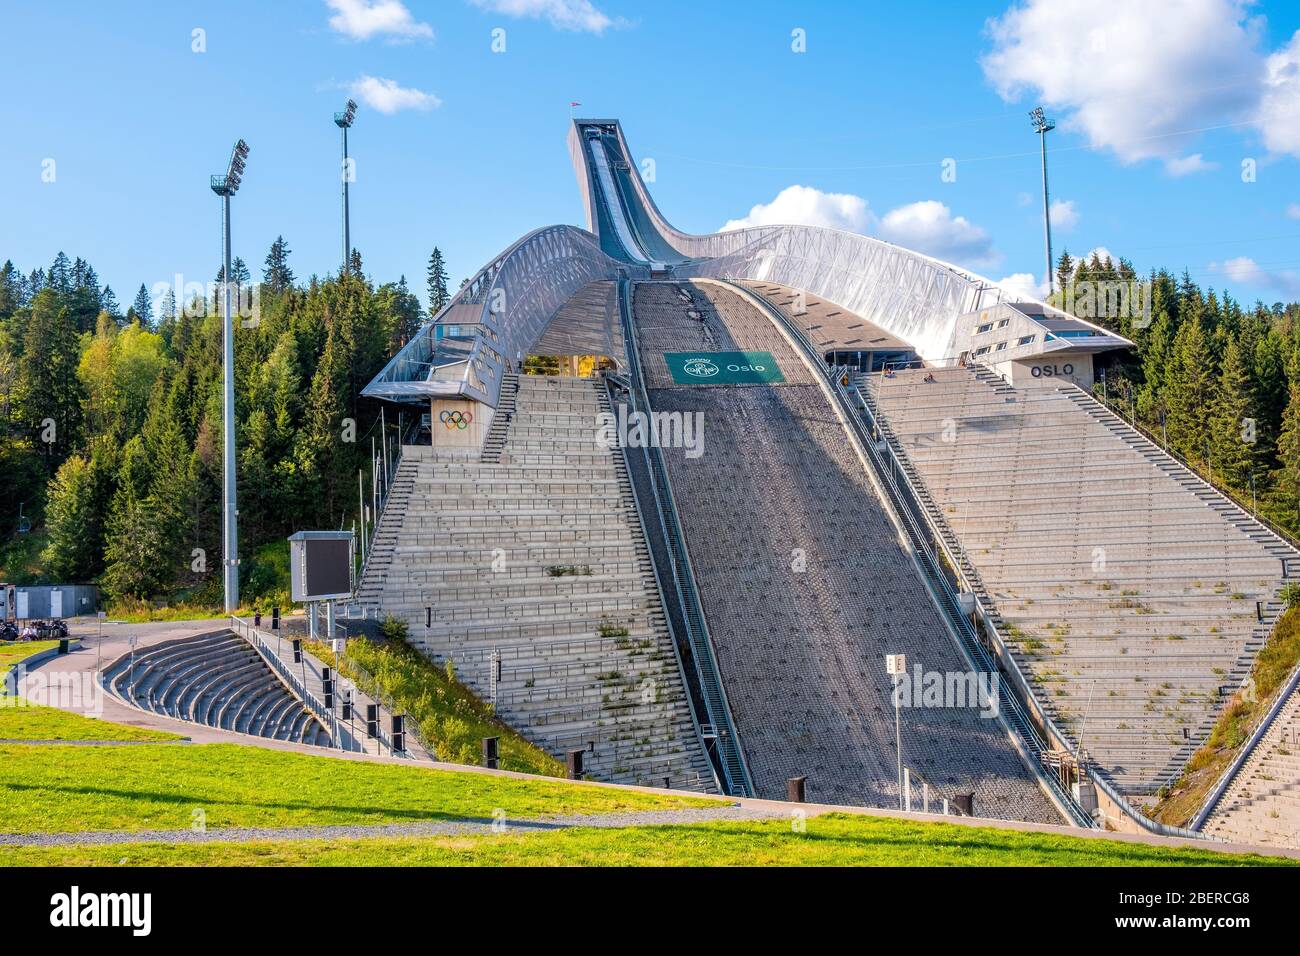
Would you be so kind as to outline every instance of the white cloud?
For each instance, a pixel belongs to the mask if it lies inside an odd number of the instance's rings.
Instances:
[[[441,101],[436,95],[413,88],[402,87],[394,80],[363,75],[352,82],[349,88],[352,94],[366,104],[382,113],[389,114],[408,109],[426,110],[441,106]]]
[[[902,206],[888,212],[880,221],[879,236],[898,245],[960,265],[977,266],[996,264],[1001,258],[993,247],[991,238],[985,230],[961,216],[953,216],[946,204],[933,200],[926,200]]]
[[[1198,154],[1186,155],[1198,128],[1231,123],[1258,125],[1270,150],[1300,155],[1300,112],[1295,105],[1300,84],[1300,39],[1267,58],[1263,48],[1263,17],[1252,16],[1250,0],[1179,0],[1175,3],[1135,3],[1130,0],[1025,0],[986,24],[993,48],[980,60],[988,80],[1008,102],[1031,93],[1051,110],[1069,110],[1063,123],[1084,133],[1094,147],[1110,149],[1124,162],[1160,158],[1178,175],[1205,167]]]
[[[1296,30],[1289,44],[1269,57],[1266,63],[1267,74],[1264,81],[1264,93],[1260,103],[1257,119],[1264,143],[1270,151],[1300,157],[1300,30]]]
[[[1254,259],[1242,256],[1229,259],[1220,264],[1215,262],[1209,264],[1212,271],[1222,272],[1229,280],[1258,289],[1269,290],[1293,298],[1300,298],[1300,274],[1289,270],[1270,273],[1259,266]]]
[[[1108,258],[1113,264],[1118,265],[1118,257],[1114,256],[1107,247],[1102,246],[1098,246],[1093,248],[1083,255],[1078,261],[1090,262],[1095,255],[1099,261],[1104,264]]]
[[[376,36],[387,36],[394,40],[429,39],[433,38],[433,30],[428,24],[416,21],[409,10],[400,0],[326,0],[327,6],[336,12],[329,19],[330,28],[355,40],[366,40]]]
[[[471,0],[475,5],[483,9],[509,16],[533,19],[544,19],[557,29],[600,34],[610,27],[623,25],[622,21],[616,21],[598,9],[588,0]]]
[[[746,217],[726,222],[719,231],[729,231],[751,226],[779,224],[812,225],[860,233],[865,233],[875,223],[865,198],[851,194],[827,193],[812,187],[793,185],[782,190],[770,203],[753,205]]]
[[[1290,218],[1300,220],[1300,203],[1292,203],[1287,206],[1286,215]]]
[[[824,192],[813,187],[793,185],[784,189],[769,203],[755,204],[744,218],[727,221],[719,230],[724,232],[753,226],[783,224],[810,225],[876,236],[906,248],[968,267],[996,264],[1001,258],[987,232],[962,216],[954,216],[946,205],[934,200],[926,200],[897,207],[878,220],[865,198],[853,194]]]
[[[1182,176],[1197,172],[1211,170],[1217,168],[1217,163],[1205,161],[1201,153],[1197,153],[1182,157],[1172,157],[1165,160],[1165,168],[1172,176]]]
[[[1016,273],[998,280],[996,284],[1004,290],[1014,301],[1033,300],[1043,301],[1048,295],[1048,290],[1046,282],[1040,282],[1030,273]]]
[[[1079,221],[1080,216],[1074,200],[1059,200],[1051,203],[1050,208],[1050,218],[1053,229],[1059,229],[1063,231],[1068,231],[1074,228]]]

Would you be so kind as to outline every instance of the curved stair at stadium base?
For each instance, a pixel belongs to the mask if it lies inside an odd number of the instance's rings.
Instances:
[[[458,678],[489,702],[495,691],[497,714],[538,745],[561,758],[568,749],[587,748],[586,775],[621,782],[716,790],[712,771],[695,732],[658,597],[644,539],[637,532],[630,486],[622,460],[595,443],[597,413],[608,410],[608,396],[595,380],[524,375],[518,378],[517,404],[508,422],[499,417],[501,448],[484,449],[485,462],[439,456],[434,449],[406,448],[395,475],[393,492],[381,516],[374,551],[358,592],[362,603],[408,620],[411,644],[436,661],[453,660]]]
[[[1256,543],[1264,544],[1268,553],[1285,561],[1293,560],[1294,555],[1289,546],[1196,476],[1144,436],[1134,430],[1077,387],[1062,390],[1076,407],[1088,412],[1092,419],[1105,425],[1110,432],[1122,438],[1126,445],[1163,473],[1172,477],[1184,488]],[[1231,681],[1244,678],[1248,672],[1250,659],[1266,637],[1281,607],[1275,602],[1267,602],[1262,622],[1243,646],[1243,653],[1228,676]],[[1212,711],[1202,719],[1194,736],[1175,753],[1159,779],[1167,783],[1177,778],[1185,762],[1212,728],[1215,716]],[[971,375],[1010,402],[1025,397],[986,370],[978,367],[969,371],[935,370],[940,376],[953,373]],[[897,442],[892,425],[885,428],[896,448]],[[1019,667],[1025,663],[1014,648]],[[899,458],[910,463],[910,457],[903,453]],[[997,621],[1000,630],[1004,625],[999,614]],[[863,392],[872,389],[868,381]]]
[[[965,752],[963,758],[942,758],[949,761],[950,769],[955,771],[961,762],[967,762],[971,769],[978,765],[984,774],[980,779],[986,781],[980,786],[987,786],[991,780],[1000,780],[998,787],[1004,790],[1012,785],[1013,780],[1018,781],[1015,785],[1029,788],[1022,791],[1026,796],[1031,793],[1042,809],[1034,812],[1049,814],[1053,820],[1056,812],[1066,813],[1066,803],[1055,794],[1052,795],[1059,805],[1056,811],[1049,809],[1051,805],[1040,789],[1050,792],[1054,784],[1042,776],[1042,772],[1036,765],[1027,753],[1022,752],[1017,755],[1017,750],[1014,745],[1015,739],[1008,730],[1004,729],[992,736],[984,735],[979,736],[979,745],[973,743],[977,738],[971,738],[972,744]],[[818,359],[814,357],[810,360],[810,353],[801,353],[797,337],[789,334],[779,319],[767,313],[761,302],[754,301],[743,295],[744,290],[736,288],[722,294],[726,296],[736,293],[733,297],[748,303],[737,312],[733,307],[729,313],[731,317],[724,323],[721,334],[733,338],[737,335],[750,338],[758,337],[764,341],[769,341],[773,335],[780,337],[783,333],[786,337],[786,343],[781,346],[782,350],[793,346],[793,366],[785,369],[788,375],[796,373],[796,381],[789,381],[789,385],[814,386],[812,392],[801,392],[797,389],[788,393],[788,400],[795,400],[801,395],[808,395],[810,399],[814,392],[818,397],[815,401],[829,403],[828,411],[835,407],[832,391],[828,387],[825,381],[825,372]],[[853,765],[861,764],[860,771],[869,776],[859,778],[855,773],[850,775],[857,783],[851,783],[849,778],[842,775],[837,776],[822,766],[820,786],[829,787],[832,792],[843,790],[842,796],[836,798],[852,803],[861,801],[862,787],[872,788],[887,787],[895,780],[892,768],[887,772],[887,781],[884,766],[886,762],[893,768],[892,739],[892,721],[889,736],[891,744],[888,762],[883,754],[884,743],[882,738],[880,754],[872,754],[864,751],[853,759],[858,762]],[[838,713],[845,713],[841,708],[848,706],[849,718],[854,721],[869,721],[862,724],[862,731],[867,731],[869,726],[875,728],[874,719],[867,713],[857,713],[858,709],[850,705],[839,704],[835,706],[822,702]],[[760,648],[747,638],[741,639],[738,634],[728,633],[727,644],[730,649],[727,653],[740,652],[736,649],[742,645],[747,649],[746,653],[765,653]],[[648,321],[651,327],[658,329],[659,327],[670,328],[673,321],[669,313],[652,313],[653,318],[637,320],[639,329]],[[929,659],[942,659],[944,652],[961,658],[962,650],[957,647],[946,645],[946,640],[952,639],[945,635],[945,645],[934,645],[930,647]],[[771,706],[771,700],[765,705],[761,699],[750,694],[745,707],[751,711],[750,720],[753,715]],[[767,777],[771,778],[773,770],[772,760],[777,758],[782,771],[789,762],[788,755],[780,757],[764,754]],[[665,333],[657,333],[655,349],[661,347],[671,350],[675,346],[680,346],[684,342],[662,337]],[[676,399],[669,401],[674,389],[670,387],[666,389],[660,387],[657,402],[668,401],[669,405],[679,404]],[[938,594],[933,605],[928,597],[922,599],[929,615],[937,615],[940,611]],[[843,430],[842,423],[837,430],[846,448],[853,448],[853,436]],[[911,558],[905,558],[906,575],[911,581],[918,570]],[[867,480],[865,471],[861,471],[859,481],[863,482],[872,501],[877,501],[878,494],[870,490],[871,486]],[[662,360],[656,359],[656,376],[666,382],[667,372]],[[814,661],[822,652],[810,646],[803,656],[810,656],[807,665],[815,666]],[[1077,824],[1088,827],[1092,822],[1084,815],[1071,815]],[[803,772],[807,770],[807,759],[798,766],[790,764],[788,769],[793,773]],[[1002,741],[998,746],[1004,755],[993,760],[996,750],[987,750],[997,739]],[[996,805],[1008,798],[1009,791],[993,799],[992,803],[986,802],[984,806]],[[835,576],[841,572],[832,572],[831,578],[827,579],[827,585],[833,588],[839,586],[835,583],[840,579]],[[871,506],[883,510],[879,514],[888,515],[890,506],[882,502]],[[854,458],[851,470],[858,471],[864,468],[860,458]],[[638,303],[642,290],[654,287],[654,283],[638,284]],[[930,754],[928,759],[934,760],[937,753],[927,745],[923,745],[923,751]],[[705,519],[696,507],[693,512],[695,515],[694,520],[697,524]],[[957,716],[933,718],[941,721],[946,720],[950,721],[962,716],[958,712],[952,712]],[[896,523],[891,527],[899,530],[891,531],[891,536],[902,533],[901,524]],[[992,761],[987,764],[969,764],[969,761],[986,759]],[[938,623],[943,619],[937,616],[934,622],[942,631],[945,625]],[[856,677],[850,678],[845,674],[845,678],[856,685],[858,680]],[[823,418],[819,413],[809,409],[806,413]],[[880,764],[873,770],[868,770],[868,764]],[[940,646],[948,646],[947,652],[937,651]],[[1006,777],[998,776],[1004,771],[1010,772],[1011,776]],[[672,300],[666,300],[674,305],[680,310],[680,304]],[[739,659],[733,655],[732,666],[736,666]],[[1009,812],[1005,809],[992,815],[1003,815]],[[854,730],[852,739],[858,739],[858,732]],[[743,520],[738,513],[732,520]],[[888,525],[889,518],[877,518],[872,520],[885,520]],[[1013,815],[1020,812],[1029,812],[1026,810],[1011,811]],[[997,791],[989,791],[982,799],[988,798],[990,794]],[[742,726],[741,731],[742,735],[748,733]],[[833,739],[839,739],[839,733],[833,735]],[[674,316],[677,312],[670,307],[670,311]],[[772,754],[781,749],[778,745]],[[775,787],[770,778],[767,782]],[[713,390],[721,393],[727,390]],[[918,737],[917,743],[921,746],[921,741]],[[713,283],[719,285],[728,285],[724,283]],[[715,590],[718,585],[715,580],[714,584]],[[773,609],[782,614],[779,608]],[[995,772],[994,765],[1000,768]],[[707,283],[712,280],[700,280]],[[760,395],[755,400],[760,399],[764,396]],[[790,753],[799,753],[797,749]],[[706,344],[706,349],[713,347]],[[810,698],[809,706],[813,706]],[[977,758],[976,754],[984,754]],[[751,749],[751,759],[754,753]],[[720,476],[717,480],[724,480]],[[980,746],[986,750],[979,750]],[[736,322],[741,323],[737,327]],[[695,399],[698,405],[699,399]],[[907,554],[904,550],[901,554]],[[1010,763],[1004,763],[1009,759]],[[856,800],[853,795],[857,794]],[[749,746],[753,746],[752,741]]]
[[[101,680],[106,690],[130,706],[171,718],[238,733],[327,747],[331,746],[329,734],[254,649],[238,635],[228,632],[199,635],[161,643],[135,653],[124,655],[106,667]],[[272,703],[281,712],[295,711],[308,717],[289,726],[292,733],[278,734],[279,728],[240,726],[239,714],[250,704],[259,710]]]

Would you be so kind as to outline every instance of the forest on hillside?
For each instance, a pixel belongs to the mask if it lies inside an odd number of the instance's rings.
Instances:
[[[143,284],[125,312],[89,263],[59,253],[51,265],[24,274],[7,260],[0,268],[0,516],[0,579],[9,583],[94,582],[119,606],[155,599],[219,606],[221,582],[221,387],[222,321],[215,292],[224,276],[219,270],[207,297],[196,296],[179,309],[173,290],[152,297]],[[296,282],[287,243],[281,237],[271,246],[257,287],[242,260],[231,262],[237,302],[257,302],[254,316],[235,319],[236,406],[242,574],[249,599],[259,595],[258,566],[249,556],[299,529],[352,527],[358,513],[357,470],[368,470],[379,410],[359,392],[427,317],[404,279],[377,285],[365,276],[360,255],[354,251],[349,270]],[[439,250],[430,259],[429,295],[436,309],[447,300],[446,275]]]
[[[1127,260],[1073,260],[1066,251],[1057,263],[1058,288],[1076,290],[1108,282],[1142,283],[1147,289],[1139,298],[1146,307],[1120,316],[1081,316],[1135,341],[1136,349],[1103,355],[1093,392],[1185,460],[1194,469],[1292,536],[1300,532],[1300,302],[1242,305],[1225,292],[1200,288],[1185,272],[1180,276],[1162,268],[1140,277]],[[1071,297],[1056,293],[1054,305],[1068,306]],[[1074,295],[1074,312],[1085,298]]]
[[[9,583],[94,582],[119,606],[167,599],[215,607],[221,600],[221,320],[214,297],[178,308],[174,292],[152,297],[143,285],[125,311],[87,262],[59,254],[51,265],[24,274],[7,260],[0,268],[0,554],[0,579]],[[357,473],[368,466],[379,408],[359,395],[362,388],[428,317],[404,280],[375,285],[355,252],[349,270],[299,283],[289,265],[290,249],[282,238],[273,243],[256,286],[242,261],[232,263],[232,283],[258,295],[257,321],[236,324],[236,409],[243,592],[251,602],[266,592],[255,555],[297,529],[351,527],[358,517]],[[1102,357],[1095,392],[1198,470],[1286,531],[1300,533],[1300,303],[1247,306],[1164,269],[1140,276],[1125,259],[1075,261],[1065,252],[1058,262],[1058,287],[1074,292],[1087,283],[1144,283],[1146,308],[1129,314],[1084,316],[1136,342],[1136,349]],[[447,301],[447,279],[440,252],[434,249],[426,279],[434,311]],[[1057,304],[1080,311],[1075,296],[1056,294]]]

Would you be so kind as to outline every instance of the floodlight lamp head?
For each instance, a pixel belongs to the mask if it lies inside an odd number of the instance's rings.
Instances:
[[[1034,108],[1029,114],[1034,131],[1041,134],[1056,128],[1053,120],[1047,118],[1041,106]]]
[[[354,100],[348,99],[343,112],[336,112],[334,115],[334,120],[337,125],[342,128],[348,128],[353,124],[358,106]]]
[[[246,159],[250,149],[244,140],[240,138],[233,148],[226,175],[222,177],[212,177],[211,187],[218,195],[233,196],[238,190],[246,164]],[[222,181],[218,189],[218,179]]]

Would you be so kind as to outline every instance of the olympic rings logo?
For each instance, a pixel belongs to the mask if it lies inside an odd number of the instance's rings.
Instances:
[[[473,417],[471,411],[449,410],[444,410],[439,413],[439,419],[445,426],[448,430],[464,430],[472,423]]]

